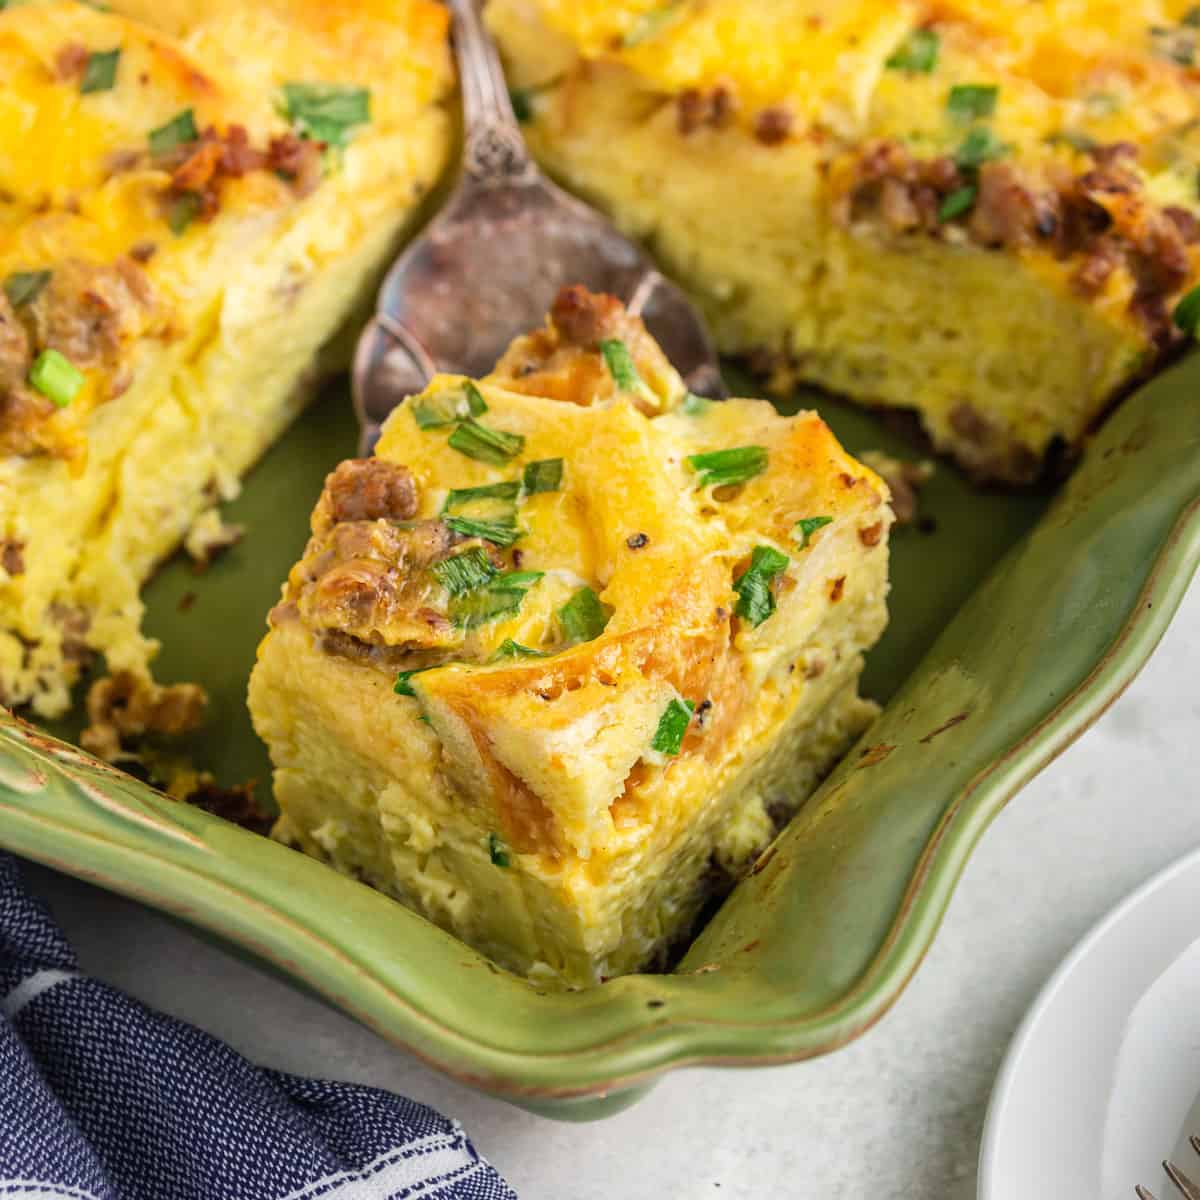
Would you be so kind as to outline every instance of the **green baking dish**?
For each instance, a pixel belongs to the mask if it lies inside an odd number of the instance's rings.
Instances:
[[[389,899],[293,851],[165,797],[0,710],[0,846],[164,909],[271,964],[378,1032],[464,1082],[551,1116],[588,1120],[625,1107],[667,1069],[692,1064],[756,1065],[800,1059],[830,1051],[864,1032],[893,1003],[927,951],[967,856],[1003,803],[1106,708],[1145,662],[1177,605],[1200,556],[1200,356],[1190,356],[1147,384],[1112,415],[1059,495],[976,493],[943,465],[924,495],[937,531],[899,530],[893,541],[892,625],[869,661],[864,690],[887,703],[881,717],[702,930],[672,975],[627,976],[590,990],[554,995],[512,976]],[[328,392],[256,470],[229,515],[250,527],[246,539],[200,578],[179,561],[165,565],[147,591],[149,633],[164,639],[160,678],[198,680],[211,690],[214,717],[192,749],[225,782],[269,778],[267,760],[249,728],[243,690],[265,613],[304,541],[307,515],[326,469],[353,450],[354,430],[343,386]],[[851,450],[902,447],[872,416],[821,398],[819,407]]]

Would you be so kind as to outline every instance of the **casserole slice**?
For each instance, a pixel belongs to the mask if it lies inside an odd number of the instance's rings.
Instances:
[[[113,670],[143,675],[154,646],[141,636],[139,586],[156,563],[181,541],[199,515],[236,492],[239,478],[297,413],[321,373],[345,361],[334,335],[371,296],[377,270],[386,265],[413,210],[441,171],[452,135],[443,103],[453,83],[446,45],[447,13],[431,0],[277,0],[99,6],[55,0],[0,7],[0,502],[0,704],[27,704],[46,717],[63,712],[82,661],[99,651]]]
[[[979,479],[1028,483],[1053,459],[1072,454],[1115,396],[1154,367],[1183,338],[1170,319],[1179,300],[1199,281],[1200,11],[1187,3],[1084,1],[1071,4],[968,0],[783,0],[492,0],[488,7],[531,147],[551,173],[610,213],[625,232],[650,242],[660,262],[702,304],[722,351],[742,353],[783,389],[805,380],[866,403],[915,410],[928,437]],[[1200,314],[1199,293],[1181,315],[1189,331]]]
[[[707,901],[737,878],[875,714],[856,691],[864,653],[886,625],[888,503],[883,481],[845,453],[816,413],[784,417],[763,400],[704,401],[688,395],[655,343],[615,300],[571,288],[560,294],[546,328],[516,342],[487,380],[440,376],[391,416],[373,459],[345,461],[330,475],[312,518],[312,536],[274,611],[249,686],[250,713],[273,758],[279,837],[394,896],[514,971],[575,986],[665,962]]]

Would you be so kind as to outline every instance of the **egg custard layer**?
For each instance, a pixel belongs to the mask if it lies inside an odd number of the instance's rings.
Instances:
[[[237,491],[238,479],[299,411],[317,375],[345,361],[334,336],[367,301],[413,210],[442,170],[452,135],[443,103],[454,84],[446,46],[447,12],[431,0],[178,0],[160,3],[122,0],[103,6],[53,0],[0,7],[0,621],[0,704],[30,704],[44,716],[63,711],[82,659],[101,651],[112,668],[144,672],[154,646],[140,635],[139,584],[204,511]]]
[[[724,351],[748,353],[784,387],[804,379],[870,404],[915,409],[933,442],[978,477],[1023,483],[1038,475],[1049,452],[1072,451],[1115,394],[1147,370],[1182,337],[1170,321],[1173,305],[1198,281],[1200,135],[1200,10],[1184,0],[628,0],[491,0],[488,8],[532,148],[551,172],[611,213],[623,230],[650,243],[662,264],[700,301]]]
[[[688,932],[705,899],[745,869],[875,713],[856,693],[863,653],[885,628],[890,510],[883,481],[847,455],[816,413],[784,417],[763,400],[703,401],[689,395],[655,343],[615,300],[570,288],[560,295],[545,329],[517,341],[483,382],[441,375],[391,416],[373,459],[347,461],[331,474],[312,518],[312,538],[274,610],[249,686],[250,713],[273,759],[278,837],[385,891],[514,971],[581,986],[660,962]]]

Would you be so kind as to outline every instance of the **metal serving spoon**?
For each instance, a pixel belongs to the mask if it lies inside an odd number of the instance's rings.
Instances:
[[[560,286],[576,283],[618,296],[641,317],[693,392],[718,398],[725,394],[716,356],[702,320],[677,287],[662,276],[648,256],[596,212],[548,181],[531,161],[516,121],[496,50],[482,23],[477,0],[446,0],[454,15],[454,42],[462,89],[464,130],[461,179],[443,209],[398,258],[383,282],[375,314],[359,339],[353,369],[354,404],[362,426],[360,453],[369,453],[389,412],[407,396],[420,391],[437,370],[476,377],[488,373],[513,337],[539,327]]]

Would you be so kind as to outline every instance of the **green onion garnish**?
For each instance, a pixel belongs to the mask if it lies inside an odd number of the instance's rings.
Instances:
[[[540,658],[547,657],[546,652],[531,648],[515,641],[511,638],[506,638],[491,656],[489,662],[493,663],[507,659],[530,658]]]
[[[738,595],[734,613],[755,627],[763,623],[775,610],[775,601],[771,585],[778,575],[785,570],[789,562],[788,557],[772,547],[761,545],[754,547],[749,568],[734,581],[733,588]]]
[[[975,127],[970,130],[954,154],[955,164],[961,169],[969,171],[979,168],[985,161],[1001,157],[1009,151],[1010,147],[998,139],[989,127]]]
[[[1175,325],[1185,333],[1195,336],[1200,325],[1200,285],[1186,293],[1174,307],[1172,318]]]
[[[53,349],[45,349],[39,354],[30,371],[29,381],[33,387],[49,399],[60,409],[70,404],[83,386],[85,377],[63,354]]]
[[[606,367],[614,381],[621,390],[637,394],[652,402],[658,400],[642,378],[626,345],[621,339],[611,338],[600,341],[600,348]]]
[[[966,122],[974,119],[988,117],[994,113],[998,96],[998,86],[993,84],[961,84],[950,87],[946,103],[947,111],[953,118]]]
[[[689,456],[685,461],[699,476],[699,483],[702,488],[723,486],[742,483],[760,474],[767,468],[768,455],[765,447],[750,445]]]
[[[1200,28],[1200,6],[1191,6],[1183,15],[1180,19],[1180,23],[1185,26],[1192,28]]]
[[[533,90],[525,88],[510,88],[508,94],[515,118],[521,124],[525,124],[533,120]]]
[[[497,576],[483,589],[456,597],[450,602],[449,617],[459,628],[470,629],[519,611],[526,593],[543,575],[542,571],[507,572]]]
[[[80,94],[86,94],[107,91],[114,87],[117,69],[121,51],[119,47],[108,51],[92,52],[89,56],[80,85]]]
[[[188,107],[163,125],[151,131],[148,137],[150,153],[155,157],[161,157],[171,153],[179,147],[196,141],[199,136],[192,109]]]
[[[463,381],[461,386],[443,390],[431,395],[425,394],[414,398],[410,403],[410,409],[419,428],[424,429],[450,425],[467,418],[480,416],[487,411],[487,406],[478,388],[471,381]]]
[[[398,672],[393,687],[394,694],[415,698],[415,693],[411,686],[410,681],[413,676],[431,668],[421,668],[417,669]]]
[[[557,492],[560,488],[563,471],[563,458],[533,461],[526,465],[523,477],[523,489],[526,494],[535,494],[545,492]]]
[[[176,237],[182,235],[198,215],[202,206],[201,196],[194,192],[183,192],[171,197],[167,209],[167,220],[169,228]]]
[[[794,528],[794,533],[799,539],[799,549],[803,550],[808,548],[813,534],[821,528],[832,523],[833,519],[831,516],[817,516],[798,520]]]
[[[4,280],[3,289],[10,304],[15,308],[33,302],[49,281],[51,277],[51,270],[41,270],[39,271],[13,272]]]
[[[288,82],[283,85],[282,113],[304,136],[334,146],[345,146],[351,129],[370,121],[370,92],[365,88],[333,84]]]
[[[450,490],[441,511],[444,521],[450,528],[466,537],[480,537],[499,545],[511,545],[521,535],[516,523],[516,501],[522,486],[518,481],[506,481],[500,483],[472,488]]]
[[[937,211],[937,218],[939,222],[944,223],[964,214],[971,209],[975,202],[978,189],[973,185],[967,185],[948,194],[942,202]]]
[[[712,406],[714,402],[707,398],[688,391],[685,396],[680,406],[682,412],[689,416],[700,416],[706,413]]]
[[[431,572],[453,597],[484,587],[499,573],[482,548],[475,547],[437,563],[430,568]]]
[[[924,73],[930,73],[936,65],[939,53],[940,39],[937,31],[926,28],[920,28],[912,31],[885,62],[885,66],[890,69]]]
[[[448,445],[469,458],[499,466],[506,464],[522,451],[525,441],[524,436],[486,427],[469,417],[457,426],[448,440]]]
[[[488,838],[488,848],[490,861],[495,865],[502,868],[508,868],[511,861],[507,846],[496,833],[490,832]]]
[[[691,721],[694,710],[693,703],[685,699],[672,698],[662,714],[651,742],[651,749],[658,753],[673,757],[679,754],[686,731]]]
[[[612,608],[602,603],[591,588],[586,586],[579,589],[558,611],[559,620],[565,636],[569,641],[577,643],[593,640],[603,632],[611,616]]]

